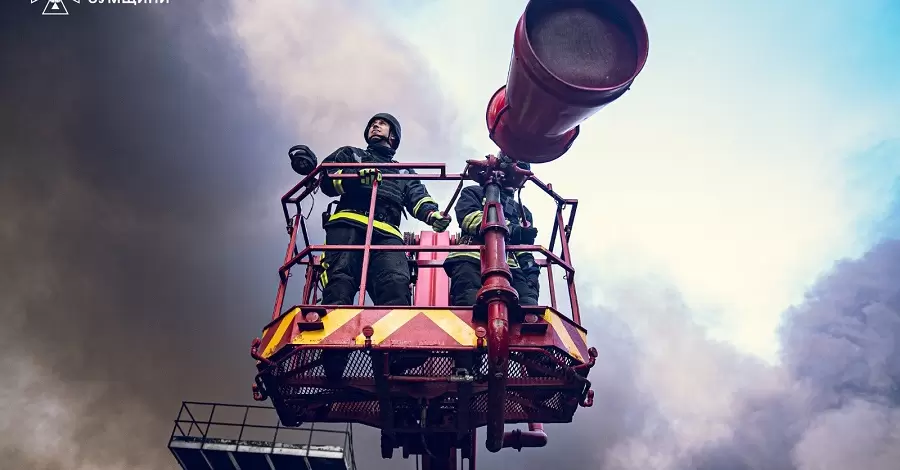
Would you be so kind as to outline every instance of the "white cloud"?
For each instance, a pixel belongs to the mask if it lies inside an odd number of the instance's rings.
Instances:
[[[540,178],[555,185],[560,194],[580,199],[573,244],[582,278],[613,279],[655,271],[671,278],[697,310],[711,315],[703,320],[717,333],[743,349],[773,359],[777,345],[773,334],[782,310],[801,295],[806,285],[836,258],[860,250],[855,224],[877,200],[854,198],[845,184],[846,154],[887,133],[882,108],[837,101],[826,80],[797,82],[796,77],[810,77],[803,67],[815,62],[815,57],[805,57],[798,66],[787,62],[764,29],[754,33],[726,11],[707,11],[705,15],[680,15],[670,9],[684,6],[640,5],[651,33],[650,61],[630,92],[587,122],[577,143],[565,158],[535,168]],[[484,110],[491,93],[505,82],[515,23],[526,4],[525,0],[499,2],[434,2],[401,21],[403,33],[429,57],[446,92],[455,98],[469,122],[469,143],[485,153],[494,151],[484,126]],[[552,225],[552,206],[529,190],[527,204],[544,217],[538,220],[545,243]]]

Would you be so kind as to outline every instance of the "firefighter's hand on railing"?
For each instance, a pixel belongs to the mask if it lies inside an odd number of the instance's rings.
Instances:
[[[358,174],[360,177],[360,184],[363,186],[372,186],[374,181],[382,182],[382,174],[380,170],[375,168],[367,168],[359,170]]]
[[[440,233],[445,231],[449,226],[452,221],[452,217],[448,215],[443,215],[439,210],[433,211],[427,216],[426,221],[432,228],[436,232]]]
[[[537,233],[537,229],[533,226],[523,227],[520,225],[511,225],[509,229],[510,231],[510,241],[512,244],[533,245],[535,242]]]

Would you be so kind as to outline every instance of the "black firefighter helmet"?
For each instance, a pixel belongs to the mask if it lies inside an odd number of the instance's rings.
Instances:
[[[382,119],[389,123],[391,128],[390,131],[394,137],[392,147],[395,151],[398,148],[401,140],[401,127],[399,121],[392,115],[388,113],[378,113],[371,117],[364,129],[364,138],[368,143],[368,132],[373,122],[377,119]]]

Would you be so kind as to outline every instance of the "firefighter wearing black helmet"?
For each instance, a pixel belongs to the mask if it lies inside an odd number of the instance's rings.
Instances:
[[[452,252],[444,261],[444,270],[450,278],[450,305],[461,306],[471,306],[475,304],[477,292],[482,287],[480,256],[479,252]],[[483,217],[484,199],[484,189],[479,185],[471,185],[462,189],[455,207],[456,214],[461,230],[459,245],[482,245],[484,241],[479,232]],[[515,196],[516,188],[502,188],[500,199],[509,232],[508,243],[516,245],[534,245],[538,231],[533,225],[532,215],[528,208],[517,203]],[[537,305],[539,297],[539,280],[540,268],[530,252],[508,253],[507,260],[512,276],[512,287],[518,292],[520,305]],[[517,166],[530,171],[530,164],[520,161]],[[528,224],[523,227],[522,222],[523,215]]]
[[[415,218],[431,226],[434,231],[444,232],[452,220],[442,215],[436,202],[419,179],[382,179],[382,173],[416,173],[411,170],[365,168],[357,171],[359,178],[331,178],[343,170],[331,169],[322,177],[321,188],[326,195],[339,198],[335,212],[325,223],[326,245],[364,245],[373,181],[380,181],[376,198],[372,245],[404,245],[403,237],[399,227],[405,210]],[[401,251],[371,251],[367,291],[376,305],[411,305],[410,272],[406,254]],[[341,147],[324,159],[322,163],[391,163],[401,140],[401,127],[396,118],[386,113],[379,113],[371,118],[365,128],[364,137],[368,145],[366,149],[349,146]],[[326,252],[321,263],[325,269],[321,277],[323,288],[322,304],[327,305],[351,305],[361,283],[362,251]]]

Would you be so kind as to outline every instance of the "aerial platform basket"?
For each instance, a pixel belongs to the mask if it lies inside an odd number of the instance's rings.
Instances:
[[[449,440],[448,444],[468,454],[475,429],[484,426],[523,423],[570,423],[578,406],[591,406],[592,394],[587,376],[597,352],[588,346],[585,328],[581,327],[574,279],[568,247],[577,201],[561,197],[534,176],[529,178],[556,201],[557,207],[549,250],[540,246],[506,246],[508,252],[533,252],[549,287],[550,306],[514,306],[509,310],[508,361],[502,416],[489,406],[488,319],[482,308],[449,306],[449,280],[441,266],[449,251],[479,251],[481,246],[461,245],[449,233],[405,233],[407,245],[390,247],[374,245],[346,246],[310,245],[299,202],[314,188],[316,174],[331,166],[352,167],[359,164],[324,164],[283,198],[290,241],[280,274],[281,280],[272,320],[250,348],[259,370],[253,389],[257,400],[270,399],[285,426],[297,426],[307,423],[358,423],[382,429],[382,455],[389,458],[394,448],[403,447],[405,453],[424,453],[418,445],[422,432]],[[365,264],[371,251],[398,250],[407,253],[413,274],[413,306],[318,305],[322,267],[317,253],[336,250],[362,250]],[[299,263],[307,266],[301,303],[284,309],[283,305],[290,269]],[[381,164],[373,166],[414,168],[420,180],[467,180],[464,174],[446,174],[443,164]],[[569,315],[563,314],[557,304],[553,267],[564,270],[570,300]],[[503,446],[523,447],[519,434],[513,434]],[[298,215],[288,216],[287,204],[298,204]],[[561,245],[560,255],[552,253],[557,240]],[[302,235],[306,246],[298,249],[298,235]],[[360,299],[368,281],[363,273]],[[437,170],[437,174],[422,173],[422,168]],[[384,178],[409,176],[385,174]],[[563,215],[565,208],[569,211],[568,222]]]

